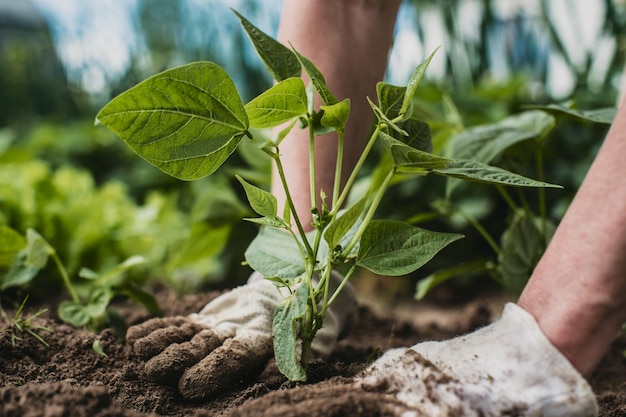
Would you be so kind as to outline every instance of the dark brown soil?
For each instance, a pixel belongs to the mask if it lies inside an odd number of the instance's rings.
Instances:
[[[265,416],[268,404],[282,402],[283,406],[273,408],[275,416],[385,416],[394,405],[392,399],[371,393],[354,393],[347,389],[346,381],[365,367],[367,363],[389,348],[414,344],[420,341],[445,339],[486,324],[499,312],[506,297],[490,295],[455,304],[410,303],[384,310],[374,307],[362,307],[359,324],[345,340],[341,341],[332,356],[325,360],[315,360],[310,367],[310,378],[305,386],[288,392],[295,386],[279,374],[271,359],[262,369],[250,370],[249,379],[236,381],[229,390],[206,401],[197,403],[185,401],[174,388],[156,385],[143,378],[143,362],[108,329],[97,334],[73,328],[54,319],[38,319],[37,323],[54,328],[54,333],[40,333],[51,346],[46,347],[28,335],[13,346],[8,331],[0,334],[0,416],[15,417],[70,417],[203,416]],[[602,416],[626,416],[626,337],[620,337],[590,380],[598,399]],[[182,297],[163,290],[158,297],[167,317],[196,311],[218,293]],[[142,308],[123,304],[118,307],[130,323],[139,323],[149,317]],[[98,355],[92,348],[94,340],[98,340],[107,356]],[[307,401],[309,393],[325,400],[311,403]],[[8,326],[3,322],[1,330]]]

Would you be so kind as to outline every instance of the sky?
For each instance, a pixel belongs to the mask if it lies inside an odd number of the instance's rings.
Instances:
[[[58,53],[71,76],[81,77],[77,81],[89,92],[97,92],[103,88],[108,80],[122,74],[128,65],[137,41],[132,19],[137,2],[133,0],[32,0],[50,22]],[[564,34],[564,43],[575,63],[584,64],[587,51],[597,50],[596,65],[600,74],[615,50],[615,40],[599,38],[601,17],[604,9],[602,0],[550,0],[551,15],[558,29]],[[441,17],[435,10],[425,10],[419,24],[426,26],[422,31],[425,35],[423,39],[419,38],[415,30],[415,13],[404,6],[398,16],[394,46],[390,54],[388,81],[398,84],[405,83],[412,71],[435,49],[442,44],[445,34]],[[550,55],[551,88],[556,95],[565,95],[572,88],[573,78],[562,59]],[[459,11],[459,31],[467,38],[475,37],[480,14],[478,7],[480,0],[465,0]],[[536,14],[539,0],[501,0],[495,2],[496,11],[504,18],[512,17],[518,10],[530,15]],[[227,12],[229,7],[237,8],[245,0],[187,0],[199,7],[221,7]],[[453,49],[436,55],[426,75],[444,74],[446,54],[456,54]],[[283,0],[262,0],[267,14],[277,20]],[[276,28],[266,27],[272,19],[253,22],[270,34],[275,34]],[[499,68],[496,62],[493,71],[494,76],[504,78],[511,74],[504,68]],[[457,54],[452,56],[460,62],[465,57]],[[507,48],[504,43],[493,48],[498,54],[498,48]]]

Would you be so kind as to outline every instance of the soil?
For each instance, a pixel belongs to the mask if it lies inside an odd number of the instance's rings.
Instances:
[[[263,416],[269,404],[286,403],[284,407],[273,407],[272,416],[308,416],[389,415],[381,401],[392,401],[370,393],[354,394],[347,389],[346,381],[365,367],[370,361],[389,348],[412,345],[420,341],[446,339],[487,324],[498,315],[508,296],[492,291],[464,300],[434,300],[422,302],[395,303],[393,308],[384,308],[362,300],[359,324],[346,339],[342,340],[329,358],[314,360],[310,367],[308,383],[297,389],[278,372],[274,362],[270,360],[260,369],[251,370],[247,379],[238,380],[225,392],[203,402],[185,401],[174,387],[156,385],[146,380],[143,374],[143,363],[125,342],[119,340],[110,329],[95,333],[71,327],[51,317],[36,319],[36,324],[52,327],[55,333],[40,333],[51,346],[47,347],[28,335],[13,346],[8,332],[0,332],[0,416],[15,417],[81,417],[236,416]],[[626,416],[626,336],[620,336],[590,379],[600,407],[600,416]],[[167,317],[197,311],[219,292],[212,292],[194,296],[182,296],[163,289],[157,295]],[[142,307],[121,303],[115,307],[126,317],[129,324],[137,324],[150,317]],[[94,340],[98,341],[106,356],[96,353],[92,347]],[[325,400],[312,403],[307,401],[311,395]],[[36,312],[39,306],[29,305],[29,313]],[[0,329],[7,329],[7,324],[3,323]]]

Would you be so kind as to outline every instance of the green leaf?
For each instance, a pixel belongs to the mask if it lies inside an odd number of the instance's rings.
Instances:
[[[300,63],[293,52],[288,48],[276,40],[260,30],[235,10],[233,10],[241,22],[242,26],[245,30],[263,63],[276,81],[281,81],[291,77],[299,77],[301,73],[301,67]]]
[[[558,116],[585,122],[590,122],[610,125],[613,123],[617,110],[616,108],[606,108],[590,110],[580,110],[569,108],[561,105],[552,104],[544,106],[528,106],[531,108],[541,110]]]
[[[303,275],[306,271],[304,261],[300,251],[293,236],[286,232],[275,228],[263,227],[255,238],[251,243],[245,252],[245,258],[248,264],[255,270],[267,277],[278,277],[286,281],[290,281]]]
[[[90,322],[91,318],[87,312],[85,306],[79,303],[71,301],[64,301],[59,304],[58,311],[59,318],[64,321],[76,327],[80,327],[84,326]]]
[[[98,339],[94,339],[93,343],[92,344],[92,350],[97,354],[104,357],[108,357],[104,351],[100,342]]]
[[[522,187],[562,188],[562,186],[539,181],[522,176],[500,168],[472,161],[464,160],[449,161],[445,168],[438,168],[433,170],[433,173],[449,177],[484,183],[499,185]]]
[[[382,113],[390,119],[396,118],[400,113],[406,92],[406,87],[395,86],[384,82],[379,82],[376,87],[377,91],[378,105]]]
[[[249,102],[244,106],[249,119],[250,126],[254,128],[265,128],[274,127],[284,123],[292,119],[306,115],[307,111],[307,101],[306,92],[303,81],[299,78],[290,78],[280,82],[264,92]]]
[[[438,47],[426,60],[415,69],[410,78],[406,89],[405,94],[401,108],[399,114],[403,115],[407,114],[411,106],[413,98],[421,80],[425,72],[436,52],[437,52]]]
[[[109,288],[103,287],[96,287],[91,293],[88,300],[87,304],[85,307],[85,312],[92,318],[97,318],[102,317],[105,313],[108,306],[110,302],[113,297],[113,292]]]
[[[281,373],[287,377],[290,381],[305,381],[307,378],[306,372],[299,361],[298,334],[298,322],[304,318],[306,312],[308,295],[308,288],[304,285],[300,285],[290,297],[277,306],[274,314],[273,327],[274,352],[277,366]]]
[[[355,224],[363,213],[366,207],[367,198],[363,198],[349,208],[340,216],[330,223],[324,233],[324,239],[327,241],[330,248],[334,248]]]
[[[361,238],[359,251],[356,264],[375,273],[383,275],[396,276],[408,274],[416,270],[425,264],[441,250],[451,243],[463,237],[462,235],[428,231],[402,222],[394,221],[375,220],[369,224]]]
[[[26,239],[26,248],[22,249],[14,258],[10,270],[4,279],[0,288],[2,290],[10,287],[22,285],[31,281],[37,274],[42,269],[46,266],[50,255],[54,253],[54,249],[49,244],[39,233],[32,229],[28,229]]]
[[[451,160],[429,153],[416,149],[402,142],[381,131],[380,135],[382,143],[390,156],[395,166],[402,167],[414,167],[428,169],[439,168],[443,168],[452,161]]]
[[[323,112],[321,119],[321,124],[324,126],[331,127],[338,130],[343,131],[347,122],[350,112],[350,99],[347,98],[335,104],[327,106],[323,105],[319,107]]]
[[[450,144],[451,152],[450,157],[457,159],[466,159],[483,163],[489,163],[507,149],[520,142],[541,137],[554,127],[555,123],[554,117],[542,111],[527,111],[507,118],[497,123],[469,128],[452,138]]]
[[[4,225],[0,225],[0,267],[9,267],[12,263],[14,258],[18,253],[21,250],[25,247],[27,243],[23,236],[19,233],[8,226]]]
[[[399,135],[392,135],[398,140],[410,146],[415,149],[432,154],[433,147],[431,130],[429,125],[422,121],[411,118],[402,122],[400,126],[409,136]]]
[[[151,77],[113,99],[98,113],[96,121],[106,126],[123,139],[132,150],[152,164],[170,175],[183,180],[197,179],[213,173],[236,148],[243,135],[247,132],[248,118],[234,83],[223,69],[211,62],[198,62],[169,70]]]
[[[492,269],[493,266],[491,261],[485,261],[480,260],[463,264],[452,267],[439,270],[432,274],[420,280],[417,284],[415,298],[419,300],[423,299],[432,289],[453,278],[461,276],[476,275]]]
[[[252,209],[258,214],[262,216],[272,218],[276,217],[278,206],[276,197],[270,193],[247,182],[243,178],[236,174],[236,177],[242,185]]]
[[[542,222],[540,218],[531,215],[523,210],[516,210],[510,224],[502,235],[501,244],[502,250],[498,258],[502,282],[505,287],[516,293],[521,293],[537,263],[545,250],[547,243],[554,232],[555,228],[551,223],[546,223],[546,230],[545,237],[541,229]]]
[[[308,59],[296,51],[294,51],[298,60],[310,79],[315,89],[318,93],[324,105],[332,105],[338,103],[338,99],[332,94],[327,85],[324,76],[314,64]]]

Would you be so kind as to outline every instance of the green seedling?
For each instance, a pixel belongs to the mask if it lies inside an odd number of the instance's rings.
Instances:
[[[160,314],[160,310],[154,297],[135,285],[124,280],[124,273],[129,269],[144,262],[143,258],[139,256],[131,257],[102,274],[85,268],[80,270],[79,276],[83,279],[79,286],[72,281],[62,261],[53,246],[35,230],[28,228],[25,240],[20,234],[6,226],[0,226],[0,236],[5,241],[14,241],[10,256],[5,257],[12,260],[11,268],[0,284],[0,290],[29,283],[52,259],[55,268],[72,300],[62,301],[58,308],[58,315],[64,321],[78,327],[85,326],[93,330],[99,330],[107,326],[114,327],[121,336],[125,333],[124,321],[118,313],[110,307],[110,303],[115,295],[124,295],[143,305],[155,314]]]
[[[45,339],[37,333],[41,331],[53,333],[54,329],[44,326],[38,325],[33,323],[32,321],[48,311],[45,309],[41,309],[31,315],[26,317],[22,317],[23,310],[29,297],[26,296],[17,310],[13,318],[9,319],[5,311],[0,306],[0,313],[8,326],[8,327],[2,331],[10,334],[12,346],[15,347],[17,342],[21,342],[23,339],[21,335],[25,333],[31,336],[44,345],[44,346],[49,347],[49,345]]]
[[[242,16],[237,15],[261,58],[277,83],[244,105],[231,78],[224,69],[212,62],[195,62],[154,75],[110,101],[97,115],[96,122],[109,128],[140,156],[164,172],[182,180],[195,180],[214,173],[244,141],[253,141],[273,162],[286,195],[285,210],[279,214],[276,196],[238,175],[250,204],[259,217],[248,220],[260,225],[260,231],[244,254],[247,264],[280,287],[286,287],[288,295],[276,310],[274,318],[274,350],[279,370],[293,381],[305,381],[311,345],[317,331],[322,327],[326,313],[342,289],[359,267],[381,275],[396,276],[409,274],[421,267],[448,245],[462,237],[458,234],[434,232],[402,222],[375,218],[375,213],[387,190],[400,177],[421,178],[429,174],[506,186],[527,187],[558,187],[469,159],[452,159],[433,154],[429,126],[413,115],[413,98],[433,55],[415,69],[406,86],[400,87],[381,82],[377,87],[377,102],[369,101],[376,120],[365,148],[343,187],[339,180],[344,144],[345,126],[350,114],[350,100],[338,100],[327,86],[324,77],[314,63],[294,49],[284,46],[258,29]],[[312,231],[308,233],[294,207],[292,196],[283,168],[280,146],[289,131],[301,127],[307,130],[311,171],[310,175]],[[336,131],[337,143],[336,181],[332,190],[319,190],[315,181],[315,142],[318,134]],[[372,176],[368,192],[356,195],[354,186],[374,146],[382,147],[383,157]],[[330,285],[331,271],[338,268],[345,272],[343,282],[333,291]],[[323,99],[320,108],[313,108],[313,92]],[[310,82],[308,89],[300,76],[303,69]]]

